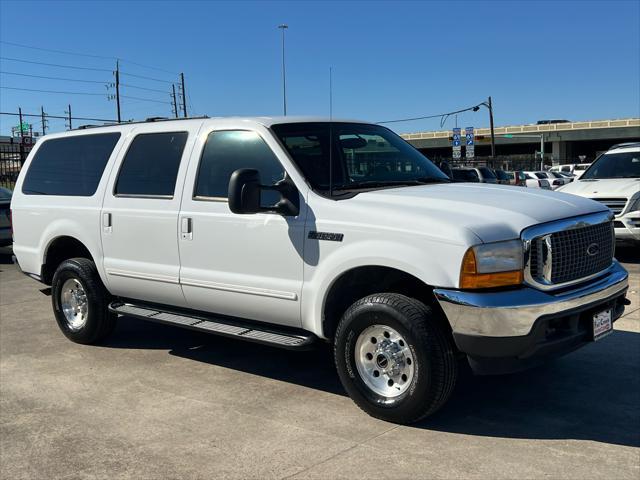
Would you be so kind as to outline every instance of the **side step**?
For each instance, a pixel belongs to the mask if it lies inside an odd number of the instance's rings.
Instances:
[[[273,325],[265,326],[244,321],[219,317],[211,317],[179,312],[162,310],[158,307],[129,303],[121,301],[114,301],[109,306],[109,310],[115,314],[130,316],[145,320],[182,327],[198,331],[236,338],[286,349],[301,350],[309,349],[316,342],[317,338],[314,334],[305,331],[282,328]]]

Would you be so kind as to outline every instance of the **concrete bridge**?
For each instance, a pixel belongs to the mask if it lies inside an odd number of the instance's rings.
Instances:
[[[540,150],[540,135],[544,136],[545,150],[546,163],[573,163],[580,160],[580,156],[584,156],[586,161],[592,161],[601,152],[605,151],[613,144],[640,140],[640,118],[539,124],[495,127],[496,145],[496,156],[505,157],[516,155],[533,155]],[[431,158],[451,158],[451,130],[444,131],[431,131],[404,134],[400,135]],[[477,157],[486,157],[490,155],[491,134],[489,128],[476,128],[475,152]],[[463,132],[466,125],[461,125]]]

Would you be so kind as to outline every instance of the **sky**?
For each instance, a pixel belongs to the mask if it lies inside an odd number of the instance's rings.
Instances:
[[[329,68],[332,72],[334,118],[357,118],[373,122],[446,113],[475,105],[492,96],[496,126],[532,123],[542,119],[587,120],[640,117],[640,1],[470,1],[432,2],[340,1],[304,2],[76,1],[16,2],[0,0],[0,67],[0,112],[40,113],[41,106],[48,114],[63,116],[70,103],[74,116],[116,119],[116,104],[107,97],[115,92],[111,86],[116,58],[120,58],[122,119],[141,119],[152,116],[171,116],[171,85],[184,71],[189,115],[282,115],[281,31],[276,27],[285,22],[288,115],[329,115]],[[440,118],[392,124],[397,132],[450,129],[457,119],[451,116],[441,129]],[[488,127],[487,109],[458,115],[458,126]],[[18,122],[16,118],[0,114],[0,134],[7,135]],[[65,120],[51,119],[50,132],[65,129]],[[25,48],[16,44],[74,53],[70,54]],[[60,94],[18,90],[14,88],[68,92]],[[75,81],[30,77],[25,75],[65,78]],[[40,130],[39,119],[28,119]],[[39,63],[77,67],[63,68]]]

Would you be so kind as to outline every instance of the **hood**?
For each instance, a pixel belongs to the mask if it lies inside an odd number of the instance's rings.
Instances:
[[[621,178],[617,179],[597,179],[575,180],[557,190],[562,192],[589,198],[604,198],[621,197],[630,198],[635,194],[640,193],[640,179],[636,178]]]
[[[456,235],[463,238],[470,238],[460,230],[467,230],[485,243],[516,238],[520,236],[521,231],[529,226],[561,219],[608,210],[602,204],[582,197],[538,189],[511,186],[464,183],[451,183],[386,189],[361,193],[347,201],[360,212],[374,212],[378,223],[383,221],[391,226],[410,228],[418,233],[438,232],[442,235]]]

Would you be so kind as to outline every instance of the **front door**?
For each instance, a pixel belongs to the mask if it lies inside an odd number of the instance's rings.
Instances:
[[[126,152],[120,162],[113,167],[101,214],[101,227],[104,256],[104,266],[110,291],[119,296],[178,306],[186,306],[179,281],[178,219],[182,189],[189,158],[200,123],[181,124],[175,131],[168,131],[164,124],[145,124],[135,128],[130,134],[124,148]]]
[[[180,280],[188,306],[194,309],[290,326],[300,326],[300,307],[303,272],[304,221],[306,212],[305,195],[300,191],[300,214],[294,217],[263,213],[248,215],[233,214],[229,209],[227,201],[228,184],[231,173],[239,168],[255,168],[260,172],[262,184],[272,184],[283,178],[284,170],[276,155],[267,142],[275,143],[266,132],[234,129],[201,132],[186,178],[180,215],[180,253],[181,263]],[[273,191],[262,196],[262,205],[272,205],[279,197]]]

